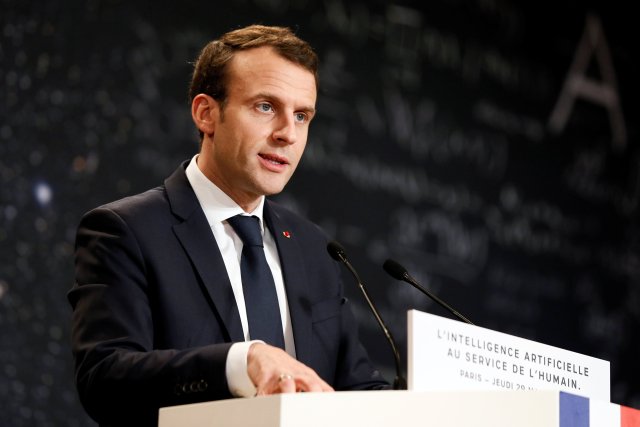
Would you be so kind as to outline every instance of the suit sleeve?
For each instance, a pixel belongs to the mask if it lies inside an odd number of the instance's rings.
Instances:
[[[76,283],[67,296],[72,306],[72,349],[75,361],[75,378],[81,401],[89,414],[100,423],[109,423],[123,414],[140,414],[140,422],[156,418],[158,407],[231,397],[225,375],[225,361],[231,343],[215,344],[187,349],[154,349],[153,286],[147,276],[145,260],[135,235],[124,220],[112,210],[101,208],[88,213],[80,223],[76,239],[75,266]]]

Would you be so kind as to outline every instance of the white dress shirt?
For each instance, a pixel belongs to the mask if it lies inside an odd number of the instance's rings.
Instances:
[[[255,396],[256,390],[247,373],[247,355],[249,347],[254,341],[250,341],[247,316],[242,286],[240,264],[243,245],[242,241],[227,221],[227,219],[239,214],[258,216],[262,232],[266,259],[273,276],[278,299],[286,351],[295,358],[295,348],[290,317],[280,262],[275,241],[271,233],[265,225],[263,219],[264,197],[262,197],[258,206],[253,212],[247,213],[225,193],[206,177],[197,165],[197,154],[186,167],[186,175],[204,212],[222,256],[231,284],[238,309],[245,338],[245,343],[234,343],[231,348],[227,357],[226,368],[226,374],[230,392],[235,396]]]

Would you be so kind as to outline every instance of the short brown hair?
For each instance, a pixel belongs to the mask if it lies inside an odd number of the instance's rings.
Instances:
[[[227,65],[237,51],[266,46],[270,46],[282,57],[312,72],[316,81],[316,89],[318,85],[318,60],[317,56],[309,44],[296,36],[289,28],[283,27],[256,25],[252,25],[226,33],[216,40],[210,42],[202,50],[196,61],[189,91],[189,101],[192,102],[196,95],[203,93],[212,97],[224,107],[227,95]]]

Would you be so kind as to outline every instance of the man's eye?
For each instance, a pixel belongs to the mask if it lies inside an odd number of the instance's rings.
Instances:
[[[273,108],[270,103],[262,103],[258,104],[258,109],[263,112],[270,112],[274,109]]]
[[[297,113],[296,112],[295,117],[298,122],[302,122],[302,123],[307,121],[307,115],[303,113]]]

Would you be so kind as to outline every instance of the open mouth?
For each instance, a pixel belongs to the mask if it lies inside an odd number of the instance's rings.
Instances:
[[[284,165],[288,164],[288,162],[285,158],[278,156],[270,154],[264,154],[260,153],[259,156],[263,159],[275,165]]]

